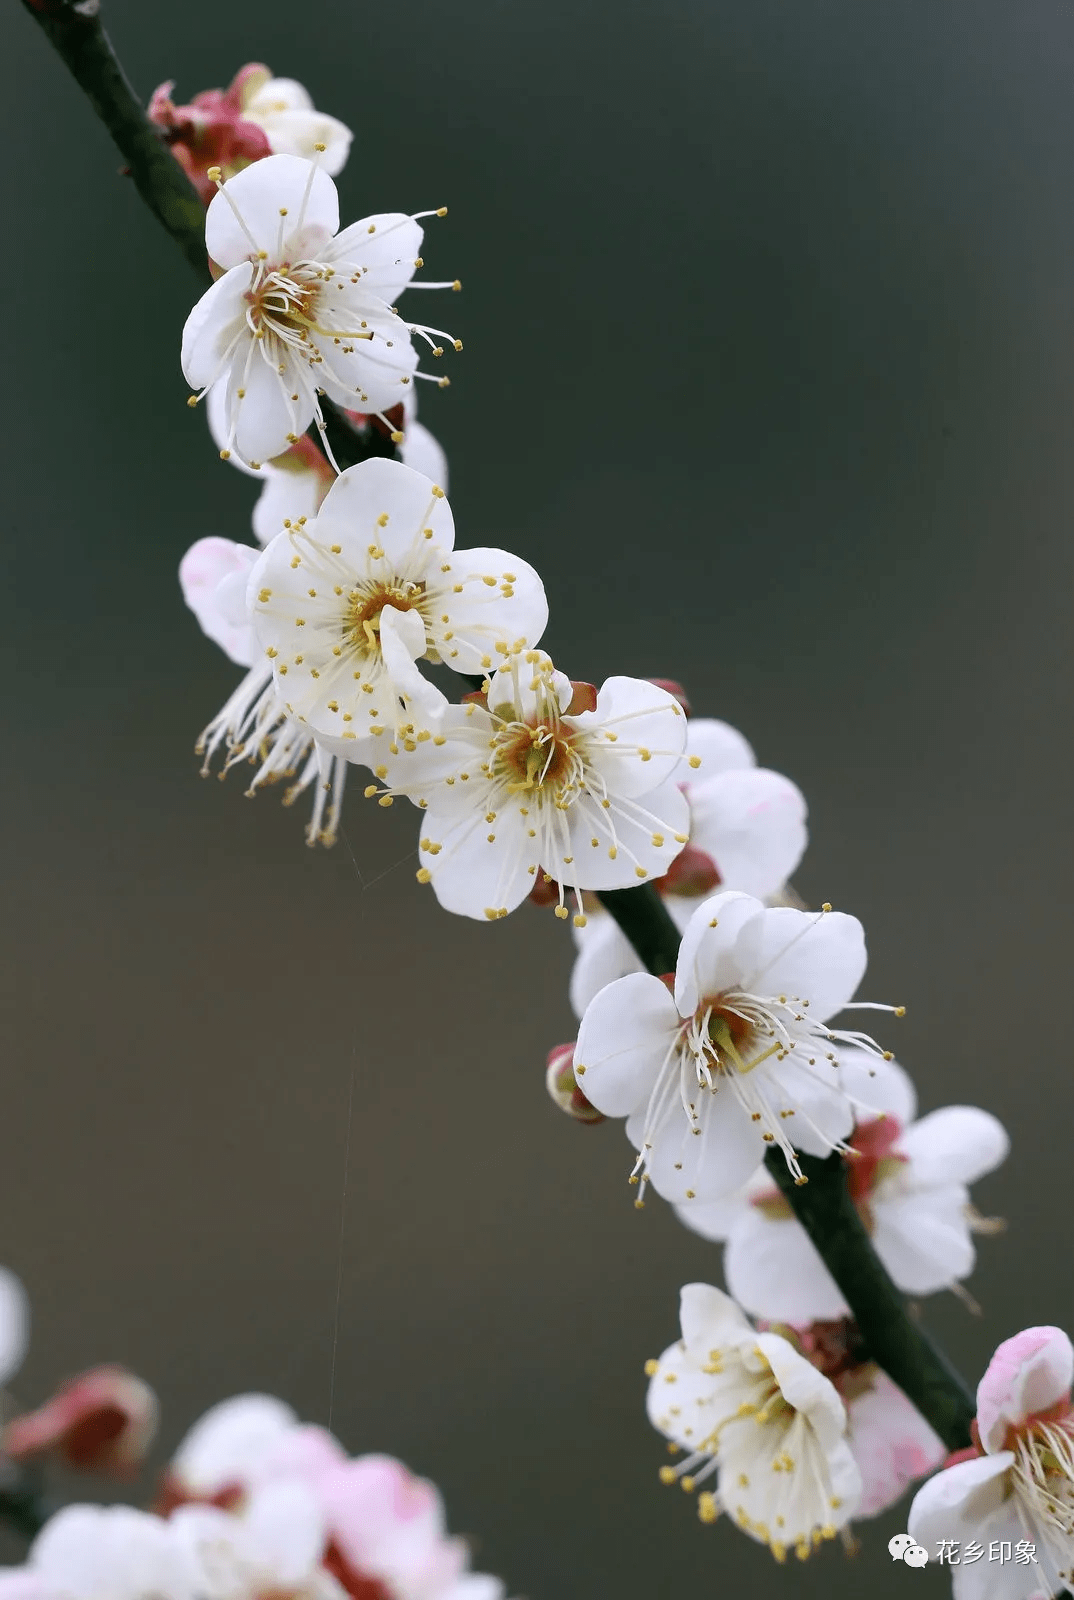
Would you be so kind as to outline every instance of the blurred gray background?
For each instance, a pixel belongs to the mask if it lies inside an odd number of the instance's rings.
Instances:
[[[980,1320],[942,1296],[926,1315],[974,1383],[997,1340],[1032,1322],[1074,1323],[1069,1246],[1070,597],[1074,414],[1074,9],[1068,0],[600,0],[363,7],[350,0],[191,0],[168,6],[109,0],[106,21],[139,93],[173,77],[182,101],[255,58],[299,79],[357,134],[341,187],[344,215],[450,205],[426,241],[429,275],[462,277],[466,293],[420,307],[465,338],[448,393],[424,394],[423,419],[447,446],[460,544],[499,543],[538,564],[553,606],[548,648],[578,678],[626,672],[680,677],[698,710],[730,719],[810,800],[812,841],[797,887],[863,917],[871,945],[867,994],[908,1004],[895,1041],[927,1108],[966,1100],[997,1112],[1014,1137],[1009,1166],[975,1193],[1011,1230],[981,1245]],[[218,461],[178,369],[179,331],[200,286],[117,170],[117,154],[32,21],[8,0],[3,28],[8,214],[5,535],[4,1011],[0,1253],[33,1294],[34,1347],[14,1387],[26,1404],[90,1361],[124,1360],[155,1384],[165,1405],[158,1464],[203,1407],[238,1390],[263,1387],[327,1422],[340,1285],[332,1425],[351,1449],[392,1451],[444,1489],[452,1529],[478,1535],[476,1562],[531,1600],[707,1593],[942,1595],[946,1579],[891,1566],[885,1547],[906,1506],[866,1527],[856,1562],[834,1547],[792,1571],[655,1482],[664,1447],[644,1419],[642,1362],[674,1338],[679,1284],[719,1275],[719,1255],[656,1203],[634,1212],[622,1126],[572,1126],[545,1098],[544,1053],[574,1032],[565,996],[570,935],[528,906],[494,928],[449,918],[414,881],[416,816],[348,803],[344,840],[327,855],[303,847],[304,810],[198,778],[192,742],[239,676],[183,609],[174,571],[187,544],[207,533],[247,539],[254,486]],[[342,1185],[353,1067],[350,1172]]]

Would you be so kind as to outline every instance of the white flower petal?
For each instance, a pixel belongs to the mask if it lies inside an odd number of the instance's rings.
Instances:
[[[446,497],[434,494],[434,483],[402,463],[374,457],[344,471],[334,482],[323,501],[315,537],[325,541],[327,530],[342,547],[343,558],[373,573],[390,568],[413,578],[421,577],[434,557],[438,571],[441,554],[452,552],[455,536],[453,518]],[[369,566],[369,545],[384,551],[383,565]],[[432,529],[431,540],[425,530]]]
[[[1005,1475],[1015,1459],[1011,1452],[962,1461],[940,1472],[923,1485],[912,1502],[907,1521],[907,1529],[916,1541],[932,1552],[944,1539],[965,1543],[979,1537],[981,1525],[1003,1505],[1006,1493]]]
[[[800,862],[807,841],[805,800],[795,785],[781,775],[763,769],[749,768],[725,773],[699,783],[690,783],[688,790],[691,819],[690,843],[714,859],[723,885],[762,898],[773,894],[784,884]]]
[[[607,679],[598,692],[595,710],[571,718],[579,731],[596,735],[589,745],[593,768],[604,779],[610,791],[623,798],[638,797],[650,792],[672,775],[685,776],[683,757],[687,732],[687,719],[677,701],[666,691],[644,680],[620,676]],[[638,747],[650,752],[647,760],[638,756]],[[617,736],[614,741],[603,737],[610,732]]]
[[[905,1130],[898,1147],[911,1159],[914,1187],[955,1183],[969,1184],[999,1166],[1009,1153],[1010,1142],[1004,1126],[990,1113],[973,1107],[951,1106],[934,1111]]]
[[[697,782],[702,783],[719,773],[754,767],[756,760],[753,750],[742,734],[730,725],[718,719],[692,717],[689,722],[686,747],[688,754],[701,757],[701,767],[697,771]]]
[[[610,915],[596,913],[589,915],[586,926],[575,930],[578,949],[570,981],[570,1002],[577,1017],[582,1018],[589,1004],[604,987],[629,973],[644,971],[643,966],[630,944]]]
[[[229,375],[226,402],[228,419],[234,426],[232,449],[245,460],[261,463],[281,454],[310,424],[314,415],[315,400],[309,386],[301,382],[293,359],[284,362],[285,371],[281,374],[269,358],[264,344],[253,340],[249,359],[232,365]]]
[[[296,108],[252,115],[250,107],[243,114],[261,126],[269,141],[273,154],[297,156],[309,161],[317,160],[320,168],[332,178],[346,165],[352,138],[351,130],[336,118],[315,110]],[[326,147],[318,152],[318,144]]]
[[[264,1485],[253,1494],[244,1514],[252,1547],[257,1552],[261,1566],[279,1588],[307,1580],[319,1564],[326,1537],[325,1519],[312,1488],[293,1480]]]
[[[853,1107],[857,1122],[867,1122],[881,1116],[893,1117],[904,1129],[914,1119],[917,1105],[916,1091],[908,1073],[894,1061],[884,1061],[866,1049],[840,1044],[838,1051],[840,1082]]]
[[[345,266],[362,272],[362,287],[373,291],[391,306],[413,277],[423,238],[422,227],[411,218],[399,212],[368,216],[341,231],[325,253],[325,258],[341,270]]]
[[[380,615],[380,644],[384,665],[392,681],[393,687],[427,724],[437,725],[448,704],[446,696],[417,670],[416,661],[426,652],[426,627],[416,610],[402,611],[386,605]]]
[[[407,420],[404,442],[398,449],[404,464],[431,479],[446,491],[449,487],[447,458],[443,449],[431,432],[421,423]]]
[[[214,282],[193,307],[184,325],[181,350],[181,368],[190,386],[199,390],[217,382],[223,371],[225,357],[237,334],[245,327],[246,295],[252,281],[254,270],[249,262],[235,266]],[[225,424],[223,438],[217,441],[221,449],[226,447],[227,428]],[[222,396],[216,402],[219,410]]]
[[[494,548],[455,549],[450,557],[450,569],[443,581],[463,585],[462,592],[445,594],[443,608],[453,634],[451,649],[442,652],[455,672],[475,674],[486,670],[486,663],[498,654],[497,645],[501,643],[512,649],[520,640],[530,647],[537,645],[548,622],[548,605],[543,583],[535,569],[512,553]]]
[[[692,1015],[703,997],[716,995],[741,984],[742,974],[738,956],[738,939],[742,929],[763,913],[764,907],[753,897],[734,891],[724,891],[704,901],[692,915],[682,936],[677,967],[675,993],[676,1003],[683,1018]]]
[[[809,1003],[811,1017],[825,1021],[850,1001],[866,969],[864,932],[858,919],[839,912],[809,913],[790,908],[768,908],[744,930],[738,941],[738,958],[745,976],[744,987],[757,994],[783,993]]]
[[[975,1253],[965,1209],[968,1197],[964,1188],[958,1185],[905,1194],[887,1201],[882,1184],[873,1198],[873,1245],[896,1285],[908,1294],[931,1294],[969,1275],[974,1265]]]
[[[729,1085],[723,1084],[715,1094],[698,1090],[699,1132],[694,1132],[677,1097],[668,1103],[665,1113],[650,1130],[647,1174],[657,1192],[677,1206],[695,1199],[700,1203],[726,1195],[739,1188],[748,1178],[765,1151],[762,1133]]]
[[[338,197],[334,183],[324,171],[297,156],[282,154],[261,158],[231,177],[211,201],[206,214],[206,245],[209,258],[229,269],[264,249],[274,261],[323,257],[325,246],[339,227]]]
[[[282,1434],[298,1424],[296,1414],[284,1402],[272,1396],[255,1393],[233,1397],[214,1406],[201,1417],[186,1434],[173,1458],[172,1468],[191,1490],[210,1495],[230,1484],[245,1482],[265,1453]]]
[[[249,574],[258,557],[257,550],[221,538],[209,537],[197,541],[184,555],[179,568],[179,578],[185,603],[193,612],[203,632],[219,646],[232,661],[248,668],[259,653],[246,605],[246,591]]]
[[[697,1282],[683,1286],[680,1292],[680,1326],[685,1343],[692,1354],[707,1360],[707,1350],[754,1336],[754,1330],[740,1308],[731,1296],[708,1284]]]
[[[317,516],[325,493],[326,481],[324,476],[316,470],[285,467],[270,463],[263,469],[264,485],[252,514],[252,529],[260,545],[265,546],[283,530],[285,520],[296,524],[302,517],[311,520]],[[285,453],[277,462],[287,461],[289,453]],[[327,476],[333,480],[335,476],[329,467]],[[240,465],[237,455],[231,458]]]
[[[847,1401],[850,1445],[863,1476],[863,1494],[856,1514],[860,1517],[873,1517],[897,1502],[910,1484],[936,1469],[947,1455],[946,1446],[906,1396],[880,1368],[873,1368],[868,1388]]]
[[[429,871],[436,898],[445,910],[482,921],[491,920],[490,913],[502,914],[518,907],[527,896],[534,882],[535,859],[524,852],[525,841],[520,830],[509,829],[503,817],[492,827],[486,822],[487,790],[475,783],[460,802],[461,812],[438,808],[442,791],[437,791],[436,802],[426,810],[422,824],[424,836],[440,846],[435,855],[424,848],[419,851],[422,866]],[[479,792],[485,792],[485,803],[479,803]]]
[[[677,1034],[680,1020],[669,992],[659,979],[641,972],[624,977],[598,994],[581,1021],[575,1055],[575,1069],[579,1084],[589,1101],[608,1116],[625,1116],[646,1101],[662,1063]]]
[[[731,1231],[724,1255],[724,1275],[730,1291],[747,1310],[766,1319],[798,1324],[821,1320],[833,1320],[849,1315],[849,1307],[808,1235],[794,1218],[772,1220],[753,1207]],[[682,1211],[683,1220],[689,1222],[689,1207]]]
[[[664,874],[681,848],[675,837],[684,835],[688,826],[687,803],[674,779],[668,779],[657,789],[633,799],[613,799],[607,807],[591,794],[578,797],[564,816],[566,837],[555,858],[541,863],[559,882],[596,891],[636,885],[643,876],[654,880]]]

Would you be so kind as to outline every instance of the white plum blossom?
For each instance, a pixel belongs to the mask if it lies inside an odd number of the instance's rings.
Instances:
[[[200,734],[194,750],[203,757],[202,774],[208,776],[217,753],[224,751],[222,776],[240,762],[251,761],[255,768],[246,793],[253,796],[263,785],[286,781],[284,804],[290,804],[313,785],[313,813],[306,832],[307,843],[331,845],[337,836],[348,764],[342,758],[316,746],[309,728],[292,718],[273,677],[272,666],[256,642],[247,602],[248,578],[259,556],[254,548],[211,536],[195,543],[185,554],[178,570],[183,596],[205,633],[219,645],[232,661],[249,669],[215,717]]]
[[[0,1570],[0,1600],[217,1600],[205,1591],[198,1562],[168,1524],[155,1516],[123,1506],[105,1507],[75,1504],[64,1507],[49,1520],[33,1542],[23,1568]]]
[[[914,1122],[916,1098],[908,1076],[884,1063],[870,1085],[864,1075],[875,1064],[866,1052],[841,1052],[841,1070],[845,1089],[852,1071],[859,1076],[857,1125],[847,1141],[852,1153],[845,1156],[848,1189],[883,1264],[897,1286],[908,1295],[923,1295],[954,1287],[971,1273],[975,1264],[974,1232],[991,1229],[971,1206],[968,1185],[999,1166],[1009,1152],[1008,1134],[993,1115],[973,1107],[943,1107]],[[679,1207],[680,1220],[705,1238],[725,1241],[724,1274],[730,1292],[751,1313],[796,1323],[844,1317],[851,1312],[823,1260],[762,1165],[741,1189],[722,1200]]]
[[[660,1479],[694,1490],[716,1473],[716,1489],[701,1492],[697,1506],[702,1520],[710,1523],[722,1512],[781,1561],[791,1549],[801,1559],[847,1524],[861,1499],[861,1476],[846,1438],[847,1413],[832,1383],[786,1339],[772,1331],[757,1332],[730,1297],[705,1284],[689,1284],[681,1291],[681,1339],[645,1368],[650,1378],[646,1407],[651,1423],[687,1456],[677,1467],[663,1467]]]
[[[416,373],[418,358],[410,336],[417,332],[439,351],[436,339],[450,336],[403,320],[393,304],[420,263],[421,229],[416,218],[394,213],[369,217],[339,232],[338,200],[334,184],[319,165],[291,155],[273,155],[253,163],[222,184],[206,213],[206,246],[211,259],[224,271],[189,314],[182,337],[182,368],[190,384],[202,395],[218,382],[225,384],[226,443],[223,449],[256,466],[279,455],[315,421],[324,428],[318,393],[324,393],[343,407],[380,415],[401,402]]]
[[[443,489],[397,461],[375,458],[347,470],[333,484],[314,519],[283,528],[251,571],[248,594],[254,629],[290,713],[319,737],[362,743],[385,728],[427,739],[447,703],[444,694],[418,670],[418,661],[443,662],[460,673],[480,673],[512,652],[537,643],[549,615],[543,584],[533,568],[510,553],[496,548],[454,549],[454,522]],[[350,758],[367,760],[356,747]]]
[[[568,680],[542,652],[509,649],[506,662],[467,705],[445,708],[438,735],[427,742],[378,740],[368,764],[388,785],[380,799],[403,793],[424,810],[418,880],[431,883],[442,906],[455,913],[489,921],[506,915],[525,899],[541,869],[560,884],[559,914],[566,917],[563,888],[600,890],[627,886],[663,873],[685,842],[686,802],[675,780],[684,756],[686,718],[674,696],[648,682],[625,677],[610,678],[601,689]]]
[[[946,1446],[909,1399],[875,1363],[866,1358],[856,1324],[850,1319],[819,1320],[807,1325],[791,1325],[783,1321],[759,1323],[762,1328],[782,1335],[833,1384],[847,1411],[847,1440],[862,1477],[862,1493],[853,1520],[876,1516],[899,1500],[909,1485],[935,1469],[947,1455]]]
[[[1074,1589],[1074,1408],[1071,1403],[1074,1350],[1065,1332],[1053,1326],[1028,1328],[999,1345],[978,1388],[974,1448],[963,1452],[919,1490],[911,1506],[907,1528],[916,1541],[935,1554],[941,1541],[974,1542],[987,1551],[994,1542],[1009,1541],[1015,1560],[964,1562],[952,1566],[954,1600],[1031,1600]]]
[[[245,120],[255,123],[265,134],[273,154],[300,157],[312,161],[318,158],[322,169],[331,176],[337,175],[346,163],[352,138],[351,130],[337,119],[315,109],[309,92],[293,79],[272,77],[266,67],[246,77],[242,87],[241,114]]]
[[[780,1148],[794,1177],[803,1180],[796,1150],[819,1156],[843,1149],[854,1122],[851,1087],[841,1081],[840,1055],[847,1047],[862,1046],[881,1058],[885,1055],[865,1034],[833,1028],[827,1020],[848,1007],[866,968],[865,936],[858,919],[829,910],[811,914],[788,907],[768,908],[749,895],[726,890],[701,904],[683,934],[672,994],[661,979],[639,972],[602,988],[582,1018],[575,1058],[576,1076],[589,1101],[608,1116],[627,1117],[626,1132],[639,1154],[631,1180],[641,1184],[640,1205],[646,1182],[672,1202],[718,1200],[748,1180],[770,1145]]]
[[[700,777],[680,782],[689,803],[689,844],[657,886],[681,933],[703,897],[718,887],[741,890],[763,900],[779,894],[800,861],[807,841],[805,801],[797,786],[778,773],[757,767],[752,748],[738,731],[718,719],[692,718],[688,723],[686,753],[701,758]],[[570,982],[570,1001],[579,1019],[600,989],[626,974],[643,970],[640,960],[613,918],[596,906],[587,906],[587,924],[573,933],[578,950]]]

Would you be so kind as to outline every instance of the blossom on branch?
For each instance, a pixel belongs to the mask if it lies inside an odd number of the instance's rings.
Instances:
[[[722,1512],[781,1561],[791,1549],[801,1559],[847,1524],[861,1499],[861,1476],[846,1438],[847,1413],[832,1383],[786,1339],[773,1332],[757,1332],[730,1298],[704,1283],[686,1285],[681,1294],[681,1340],[645,1367],[650,1379],[646,1405],[650,1421],[685,1457],[676,1467],[664,1466],[660,1475],[665,1484],[677,1482],[690,1493],[716,1475],[715,1487],[699,1494],[698,1509],[702,1522],[713,1522]]]
[[[633,973],[601,989],[582,1019],[574,1064],[579,1083],[591,1103],[607,1115],[627,1117],[626,1132],[639,1153],[631,1181],[641,1184],[640,1205],[648,1181],[667,1199],[678,1203],[721,1199],[747,1181],[770,1146],[779,1147],[794,1178],[804,1182],[795,1151],[821,1156],[842,1149],[854,1123],[853,1086],[842,1081],[841,1052],[860,1045],[881,1061],[887,1055],[866,1034],[833,1028],[827,1020],[848,1006],[866,967],[864,932],[855,918],[829,910],[811,914],[791,908],[768,908],[751,896],[727,890],[705,901],[692,916],[682,940],[672,994],[663,979]]]
[[[268,546],[251,572],[248,593],[254,629],[290,713],[318,736],[362,745],[350,751],[351,759],[363,761],[366,742],[384,731],[424,741],[438,727],[447,699],[418,669],[418,661],[443,662],[461,673],[481,672],[512,651],[536,643],[545,629],[548,612],[543,584],[534,569],[509,552],[491,548],[455,550],[453,517],[442,488],[401,463],[375,458],[345,471],[330,488],[316,518],[284,528]]]
[[[853,1520],[875,1516],[898,1501],[909,1485],[935,1469],[945,1457],[947,1447],[908,1398],[876,1364],[864,1356],[856,1324],[847,1318],[793,1326],[783,1322],[759,1324],[767,1331],[779,1333],[832,1383],[848,1411],[847,1440],[862,1477],[862,1492]]]
[[[257,646],[247,603],[248,577],[259,556],[256,549],[210,536],[195,543],[184,555],[178,574],[184,598],[206,635],[219,645],[233,662],[250,669],[199,737],[194,751],[203,757],[202,776],[208,776],[217,753],[223,751],[222,777],[238,763],[249,762],[256,767],[246,792],[252,796],[264,785],[285,782],[284,803],[289,805],[313,785],[314,805],[306,835],[308,844],[333,844],[337,835],[348,763],[329,752],[316,747],[309,729],[292,718],[273,678],[271,663]]]
[[[908,1076],[892,1063],[876,1066],[868,1052],[843,1050],[840,1068],[845,1089],[852,1073],[860,1080],[855,1098],[878,1114],[865,1119],[861,1109],[844,1157],[849,1191],[879,1258],[899,1289],[914,1296],[953,1287],[972,1272],[975,1260],[973,1233],[983,1224],[971,1206],[968,1185],[1000,1165],[1010,1150],[1003,1125],[987,1112],[971,1107],[946,1107],[914,1121],[916,1098]],[[797,1323],[848,1316],[851,1311],[817,1250],[763,1165],[739,1191],[723,1200],[679,1207],[680,1220],[707,1239],[726,1241],[724,1272],[729,1291],[750,1313]]]
[[[719,887],[740,890],[765,900],[779,893],[800,861],[806,845],[806,802],[796,785],[776,772],[757,768],[753,751],[739,732],[717,719],[691,718],[687,729],[686,754],[701,759],[700,777],[679,780],[689,805],[689,843],[655,885],[681,933],[701,900]],[[570,984],[570,1002],[579,1018],[602,987],[627,974],[644,968],[616,922],[597,905],[586,905],[587,924],[574,932],[578,949]]]
[[[379,736],[367,761],[386,786],[381,801],[403,794],[423,809],[419,880],[431,882],[440,903],[450,912],[493,921],[520,905],[542,869],[559,884],[559,914],[565,918],[564,889],[579,891],[621,888],[664,873],[686,841],[687,807],[675,780],[684,759],[686,717],[673,696],[649,682],[625,677],[610,678],[601,689],[568,680],[541,651],[520,651],[505,639],[498,652],[505,662],[468,704],[445,708],[436,738],[422,742]]]
[[[182,344],[182,372],[201,397],[217,382],[225,385],[226,440],[223,451],[256,466],[279,455],[315,421],[324,430],[318,395],[324,393],[343,407],[379,415],[400,403],[417,373],[418,357],[410,335],[417,334],[440,354],[439,338],[462,346],[443,332],[403,320],[393,304],[419,267],[422,232],[417,216],[387,214],[368,217],[340,231],[336,186],[317,163],[281,154],[254,163],[221,185],[206,214],[206,246],[210,258],[223,272],[187,317]]]
[[[934,1553],[941,1544],[976,1542],[986,1548],[1022,1548],[1024,1560],[962,1562],[952,1567],[955,1600],[1032,1600],[1066,1590],[1074,1593],[1074,1407],[1071,1402],[1074,1353],[1068,1335],[1054,1326],[1028,1328],[999,1345],[978,1387],[973,1449],[958,1453],[945,1468],[919,1490],[911,1506],[907,1527],[915,1540]]]
[[[207,205],[212,200],[217,187],[207,173],[216,166],[227,179],[251,163],[273,154],[288,154],[312,160],[319,153],[322,167],[331,175],[337,174],[346,162],[352,134],[340,121],[314,109],[308,92],[294,80],[274,78],[267,67],[253,62],[239,70],[228,89],[201,91],[189,105],[176,105],[171,98],[173,82],[163,83],[152,93],[147,116],[162,130],[168,145]]]

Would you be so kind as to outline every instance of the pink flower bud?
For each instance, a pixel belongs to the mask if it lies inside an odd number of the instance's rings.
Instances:
[[[140,1466],[157,1429],[158,1405],[154,1392],[144,1381],[119,1366],[97,1366],[64,1384],[45,1405],[10,1422],[3,1433],[2,1448],[12,1459],[23,1460],[54,1451],[73,1468],[123,1477],[133,1474]]]
[[[687,845],[675,859],[662,877],[653,882],[659,893],[695,897],[711,894],[723,882],[719,870],[711,856],[691,845]]]
[[[606,1119],[589,1101],[578,1086],[574,1075],[573,1064],[575,1045],[574,1041],[554,1047],[548,1054],[546,1073],[546,1086],[550,1096],[557,1106],[575,1120],[584,1123],[596,1124]]]
[[[691,716],[691,706],[684,689],[677,681],[663,678],[649,678],[647,681],[664,690],[676,699],[687,716]]]
[[[219,166],[225,177],[272,153],[270,142],[262,128],[242,115],[251,94],[271,78],[268,68],[252,62],[240,70],[227,90],[210,90],[197,94],[189,105],[176,106],[170,98],[174,84],[169,81],[155,89],[148,106],[148,117],[161,129],[177,160],[191,179],[204,203],[208,204],[216,193],[216,185],[206,176],[209,167]]]

